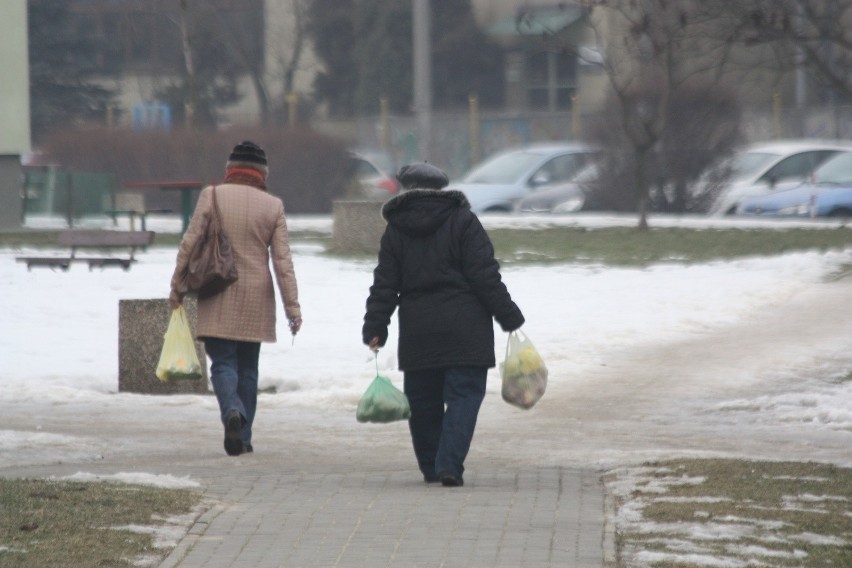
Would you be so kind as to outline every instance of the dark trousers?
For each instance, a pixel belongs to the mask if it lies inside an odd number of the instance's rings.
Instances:
[[[464,464],[473,436],[480,407],[485,395],[487,368],[471,367],[408,371],[404,372],[404,391],[408,398],[411,409],[409,424],[415,454],[420,469],[426,478],[435,478],[436,474],[447,472],[460,477],[464,471]]]
[[[256,413],[258,384],[258,366],[260,343],[239,341],[217,338],[204,338],[206,352],[211,360],[211,379],[220,409],[220,417],[223,422],[228,413],[233,410],[239,411],[243,418],[243,425],[241,435],[242,442],[246,445],[251,444],[253,421]]]

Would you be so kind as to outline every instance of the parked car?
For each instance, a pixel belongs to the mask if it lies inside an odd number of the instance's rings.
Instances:
[[[350,195],[366,199],[384,201],[397,194],[400,189],[400,185],[394,174],[395,169],[390,158],[379,152],[372,153],[349,151],[348,176],[350,186],[349,191]]]
[[[499,153],[476,166],[458,182],[451,182],[448,188],[462,191],[470,202],[472,211],[476,213],[503,211],[508,212],[512,211],[516,202],[532,192],[567,182],[589,163],[597,151],[590,146],[579,143],[552,143],[531,145]]]
[[[763,196],[747,198],[740,204],[737,213],[743,215],[787,216],[802,217],[852,217],[852,152],[843,152],[825,162],[814,174],[812,179],[791,189],[776,191]]]
[[[516,202],[514,211],[518,213],[570,213],[582,210],[586,200],[586,185],[598,178],[598,165],[593,160],[582,169],[568,182],[536,190]]]
[[[743,199],[794,187],[810,176],[817,168],[830,158],[843,151],[852,151],[852,142],[840,141],[824,141],[803,139],[761,143],[753,145],[736,154],[722,165],[721,169],[727,169],[729,174],[708,212],[712,215],[734,214]]]

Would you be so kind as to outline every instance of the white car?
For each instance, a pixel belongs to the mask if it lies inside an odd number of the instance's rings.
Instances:
[[[499,153],[476,166],[459,181],[450,183],[447,189],[455,189],[464,192],[471,205],[471,210],[475,213],[496,212],[511,212],[517,201],[535,191],[564,183],[570,180],[590,162],[598,152],[590,146],[580,143],[551,143],[549,144],[536,144]]]
[[[348,174],[350,183],[354,185],[351,189],[357,197],[372,200],[384,201],[396,195],[400,190],[400,185],[393,172],[393,166],[388,158],[379,153],[373,153],[350,151],[349,155]]]
[[[730,172],[716,198],[708,210],[709,215],[724,215],[736,213],[738,207],[743,200],[750,197],[765,195],[774,191],[788,189],[797,185],[808,178],[825,161],[839,153],[852,151],[852,141],[827,141],[802,139],[768,142],[751,145],[720,166]]]

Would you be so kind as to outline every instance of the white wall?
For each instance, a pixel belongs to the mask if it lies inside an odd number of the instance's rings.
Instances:
[[[28,56],[27,11],[26,0],[2,0],[0,11],[5,28],[0,36],[0,69],[3,75],[0,81],[0,155],[18,155],[30,153],[30,122]]]

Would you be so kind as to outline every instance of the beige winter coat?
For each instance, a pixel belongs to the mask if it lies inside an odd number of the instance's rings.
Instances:
[[[239,279],[219,294],[199,301],[196,335],[200,337],[213,337],[243,341],[276,342],[276,304],[272,276],[274,272],[287,318],[300,318],[301,314],[283,203],[279,198],[259,189],[245,185],[224,184],[215,186],[222,225],[230,240],[239,274]],[[177,284],[177,276],[185,270],[189,252],[200,237],[213,210],[211,187],[207,187],[200,193],[192,219],[179,247],[175,271],[171,283],[173,294]],[[272,260],[272,272],[270,272],[270,255]]]

